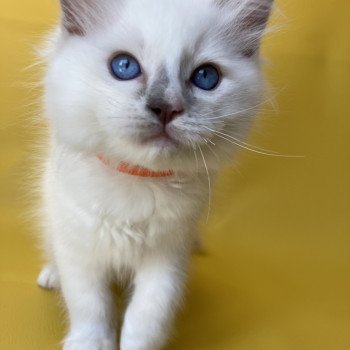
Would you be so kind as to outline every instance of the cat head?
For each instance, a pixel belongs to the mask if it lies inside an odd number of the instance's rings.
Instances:
[[[191,169],[196,165],[195,157],[206,157],[209,167],[215,166],[213,153],[222,159],[235,148],[233,140],[245,136],[260,102],[263,88],[259,58],[259,44],[269,16],[273,0],[100,0],[61,0],[62,10],[62,25],[49,58],[45,98],[47,114],[52,121],[55,138],[59,142],[78,151],[94,155],[102,154],[112,161],[124,161],[153,168]]]

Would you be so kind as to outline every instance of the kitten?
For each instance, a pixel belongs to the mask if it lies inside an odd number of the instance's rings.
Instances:
[[[131,277],[133,292],[121,327],[120,350],[157,350],[165,346],[177,306],[180,302],[192,247],[195,240],[196,222],[207,204],[213,178],[224,160],[228,160],[248,131],[262,98],[263,83],[259,58],[259,44],[269,16],[273,0],[62,0],[62,25],[52,37],[52,48],[47,56],[48,64],[45,86],[45,108],[51,131],[50,154],[46,163],[43,185],[44,244],[49,262],[39,276],[38,284],[46,288],[61,288],[69,314],[70,330],[64,341],[63,350],[113,350],[117,348],[110,284],[115,279],[124,279],[126,270]]]

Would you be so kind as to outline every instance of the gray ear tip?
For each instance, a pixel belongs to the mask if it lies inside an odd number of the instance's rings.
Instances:
[[[232,12],[231,24],[233,28],[230,35],[233,35],[235,40],[238,44],[240,52],[246,57],[253,57],[254,55],[258,55],[261,39],[265,31],[266,26],[270,17],[270,14],[273,7],[274,0],[215,0],[216,4],[220,6],[227,14],[229,17]]]
[[[86,33],[83,27],[84,20],[81,19],[84,15],[82,9],[84,9],[84,6],[87,6],[86,0],[82,1],[72,0],[60,0],[62,15],[61,22],[63,27],[69,34],[74,35],[82,36]]]
[[[263,3],[271,4],[275,2],[275,0],[240,0],[247,3],[251,2],[260,3],[260,4]],[[232,2],[232,0],[214,0],[216,4],[220,6],[225,5],[230,5]],[[233,4],[231,5],[235,5],[237,4]]]

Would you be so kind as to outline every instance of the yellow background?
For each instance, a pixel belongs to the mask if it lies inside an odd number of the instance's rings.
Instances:
[[[306,158],[290,159],[266,157],[244,152],[240,155],[238,166],[229,168],[223,173],[217,186],[209,223],[203,226],[205,254],[194,257],[185,309],[179,315],[175,337],[169,350],[219,350],[350,349],[350,184],[350,94],[350,2],[346,0],[279,0],[279,12],[274,21],[281,26],[278,33],[268,36],[263,51],[269,59],[265,69],[276,93],[275,106],[267,105],[251,142],[283,153],[301,155]],[[35,282],[40,266],[40,259],[26,222],[22,220],[24,184],[29,177],[31,145],[37,138],[30,120],[37,107],[33,102],[40,92],[37,88],[30,89],[24,83],[35,82],[40,75],[33,69],[24,69],[33,62],[32,47],[57,18],[57,7],[53,0],[0,0],[0,281],[0,350],[24,350],[58,349],[65,327],[58,296],[37,288]]]

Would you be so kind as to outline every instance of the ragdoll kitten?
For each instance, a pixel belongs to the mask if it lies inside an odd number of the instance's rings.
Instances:
[[[120,350],[157,350],[165,346],[175,311],[180,302],[191,250],[195,239],[195,227],[202,210],[207,207],[211,182],[221,162],[230,157],[246,134],[261,101],[263,86],[259,58],[259,45],[272,5],[271,0],[62,0],[62,26],[52,38],[52,47],[47,54],[48,67],[45,83],[45,109],[51,128],[50,156],[47,160],[43,185],[44,242],[49,261],[39,276],[38,283],[45,288],[61,288],[69,314],[70,330],[62,345],[65,350],[115,350],[117,346],[110,283],[127,275],[131,277],[132,293],[121,327]]]

